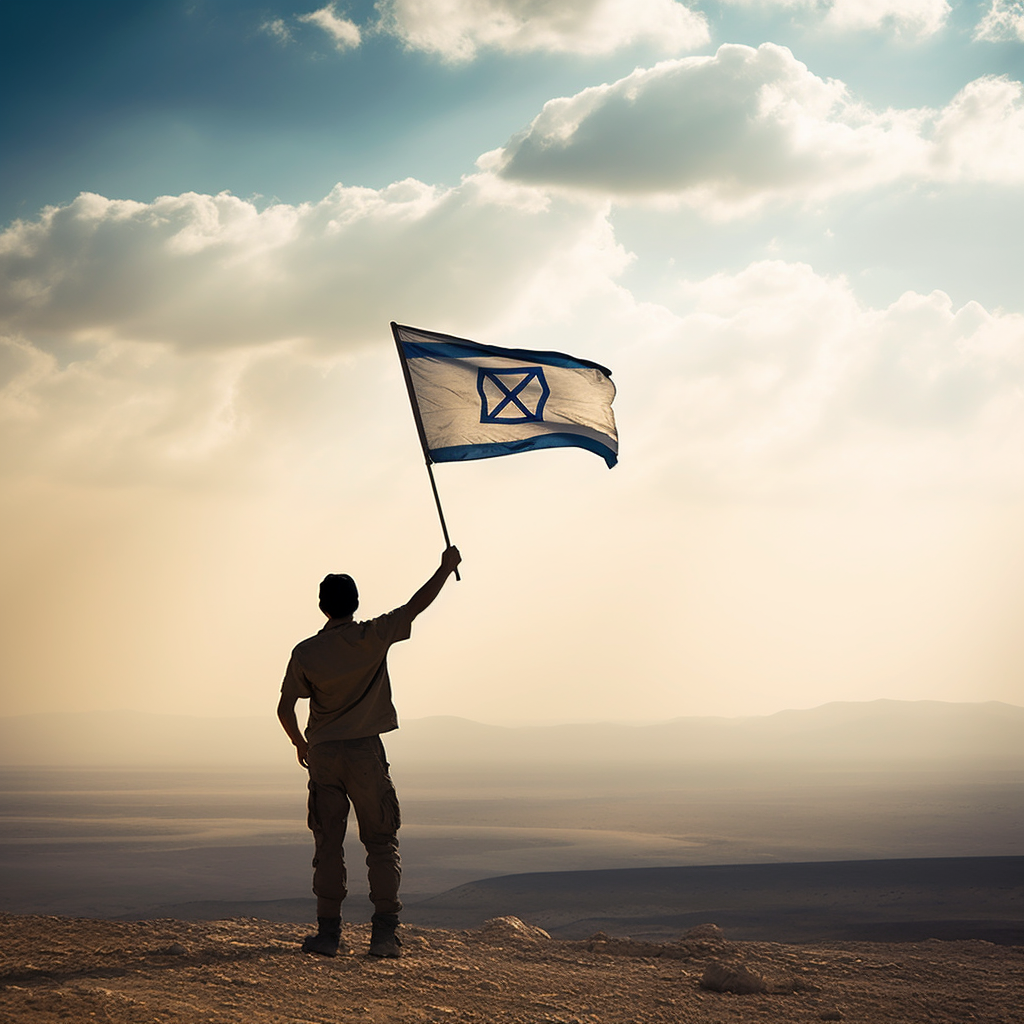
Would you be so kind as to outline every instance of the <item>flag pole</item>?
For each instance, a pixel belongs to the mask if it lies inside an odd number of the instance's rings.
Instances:
[[[438,515],[446,547],[450,547],[451,543],[432,468],[432,462],[426,436],[409,369],[398,333],[398,326],[393,320],[390,325],[396,345],[415,422]],[[457,567],[454,572],[456,580],[462,580]]]

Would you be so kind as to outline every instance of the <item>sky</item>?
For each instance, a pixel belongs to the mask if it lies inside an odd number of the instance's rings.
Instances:
[[[346,3],[173,0],[41,4],[7,0],[0,46],[0,630],[0,714],[128,710],[222,716],[272,714],[290,647],[322,625],[315,589],[326,571],[352,573],[367,617],[403,603],[434,569],[443,544],[388,324],[391,320],[496,345],[565,351],[613,369],[621,462],[610,471],[589,452],[562,448],[435,469],[462,570],[390,659],[401,716],[456,715],[494,723],[660,720],[685,715],[737,716],[875,698],[1024,702],[1024,151],[1024,2],[996,0],[402,0]]]

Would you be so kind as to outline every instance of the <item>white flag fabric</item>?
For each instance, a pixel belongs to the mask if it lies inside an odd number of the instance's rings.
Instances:
[[[599,364],[559,353],[495,347],[411,327],[391,324],[406,370],[410,393],[418,409],[421,437],[428,458],[435,463],[496,457],[545,447],[578,446],[602,456],[609,468],[617,463],[618,442],[612,407],[615,391],[610,371]]]

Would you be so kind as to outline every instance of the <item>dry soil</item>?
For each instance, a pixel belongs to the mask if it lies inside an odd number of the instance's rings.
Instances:
[[[649,943],[597,936],[581,941],[556,941],[512,918],[497,919],[480,930],[459,932],[403,926],[404,958],[378,961],[365,955],[368,926],[346,926],[344,938],[354,951],[331,960],[299,952],[304,927],[244,917],[211,923],[164,920],[132,922],[0,914],[0,1020],[13,1024],[205,1022],[259,1024],[263,1022],[488,1022],[608,1024],[631,1022],[763,1022],[769,1024],[838,1020],[862,1024],[970,1021],[1017,1024],[1024,1020],[1024,947],[998,946],[983,941],[788,945],[765,942],[732,942],[704,926],[673,942]],[[742,994],[705,987],[709,984],[761,990]]]

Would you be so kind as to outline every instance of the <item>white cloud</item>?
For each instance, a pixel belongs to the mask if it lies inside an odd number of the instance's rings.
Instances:
[[[928,176],[937,181],[976,181],[1007,184],[1024,183],[1024,84],[1006,78],[989,76],[971,82],[934,118]]]
[[[330,36],[336,48],[341,51],[358,47],[362,40],[361,32],[358,26],[350,20],[337,14],[334,3],[329,3],[324,7],[310,13],[298,17],[299,21],[316,25]]]
[[[411,179],[380,189],[338,186],[320,202],[293,206],[279,203],[260,212],[253,203],[228,194],[164,196],[151,203],[109,200],[86,192],[67,207],[49,208],[35,221],[18,221],[0,236],[0,323],[10,333],[58,334],[81,342],[161,342],[183,350],[218,350],[291,341],[330,354],[367,344],[398,311],[415,309],[450,322],[455,297],[462,322],[476,323],[505,307],[552,253],[575,242],[580,229],[600,218],[591,207],[567,202],[551,202],[531,191],[479,174],[453,189],[438,189]]]
[[[532,0],[378,0],[382,27],[402,40],[408,48],[435,54],[450,62],[471,61],[480,50],[496,50],[508,53],[547,52],[557,53],[606,54],[637,43],[646,43],[666,53],[679,53],[705,43],[709,36],[705,17],[673,0],[561,0],[557,4]]]
[[[975,28],[974,39],[980,41],[998,42],[1003,41],[1024,41],[1024,2],[1020,0],[992,0],[991,7]]]
[[[576,294],[590,278],[604,280],[624,261],[601,214],[588,205],[548,201],[536,194],[480,174],[454,189],[434,189],[410,179],[381,190],[337,187],[319,203],[265,209],[227,194],[167,196],[150,203],[115,201],[85,193],[67,207],[48,209],[34,222],[17,222],[0,236],[0,416],[8,427],[0,459],[23,466],[35,458],[75,470],[178,472],[246,444],[251,425],[307,437],[317,416],[335,419],[360,405],[343,368],[355,358],[390,347],[389,321],[393,319],[457,333],[494,332],[541,283],[562,295]]]
[[[987,181],[1013,183],[1024,181],[1024,92],[1020,83],[990,76],[969,83],[942,112],[924,109],[874,111],[852,100],[842,82],[817,78],[784,47],[763,43],[758,49],[737,45],[721,46],[715,56],[682,58],[637,71],[613,84],[589,88],[574,96],[549,101],[531,125],[502,148],[482,157],[480,163],[510,179],[631,199],[644,196],[672,197],[718,216],[744,213],[773,200],[815,200],[897,181]]]
[[[829,7],[825,23],[839,31],[856,30],[891,30],[913,37],[925,37],[933,35],[944,26],[951,10],[946,0],[835,0]]]
[[[278,18],[265,20],[260,26],[260,30],[272,36],[282,43],[286,43],[292,40],[291,32],[283,19]]]
[[[874,116],[849,101],[844,84],[816,77],[784,47],[765,43],[756,50],[740,45],[721,46],[715,56],[685,58],[638,70],[613,84],[589,88],[573,97],[549,101],[530,127],[484,161],[514,180],[583,188],[619,195],[681,194],[697,205],[743,209],[776,195],[807,195],[808,191],[864,186],[899,175],[908,164],[924,161],[919,114],[894,112]]]
[[[6,473],[120,481],[205,479],[276,469],[282,477],[343,447],[358,462],[361,431],[378,438],[409,423],[393,358],[387,324],[392,319],[501,344],[574,349],[614,367],[625,465],[662,487],[721,494],[855,486],[1018,487],[1024,479],[1024,317],[989,312],[974,302],[955,309],[946,295],[909,293],[885,309],[866,307],[843,278],[824,277],[805,265],[771,261],[681,284],[672,302],[639,302],[618,280],[631,258],[616,241],[604,210],[511,186],[482,173],[449,190],[408,181],[380,190],[338,187],[320,203],[264,209],[229,195],[163,197],[147,205],[87,195],[0,234],[0,465]]]
[[[767,9],[776,8],[795,11],[806,11],[820,17],[822,26],[835,31],[868,31],[891,32],[910,38],[927,38],[945,27],[951,8],[947,0],[722,0],[729,5]]]
[[[923,488],[956,491],[966,484],[1006,487],[1018,493],[1024,478],[1024,316],[993,313],[970,301],[957,310],[945,293],[907,293],[889,307],[875,310],[859,302],[845,279],[822,277],[805,265],[766,260],[735,274],[720,274],[681,286],[675,320],[663,320],[659,331],[637,356],[649,367],[657,394],[644,397],[649,412],[639,438],[645,463],[661,462],[663,476],[688,481],[692,489],[783,491],[804,485],[817,492],[872,486],[893,490]]]

